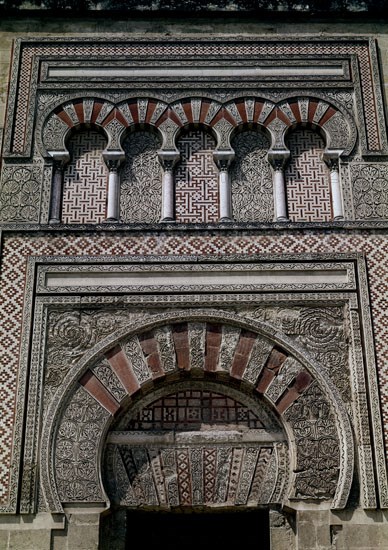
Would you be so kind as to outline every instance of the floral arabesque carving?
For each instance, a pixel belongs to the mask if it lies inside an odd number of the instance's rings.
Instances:
[[[383,165],[371,164],[365,165],[357,164],[351,167],[351,174],[353,189],[353,199],[355,211],[355,217],[358,219],[374,219],[372,218],[384,219],[388,219],[388,165]]]
[[[121,170],[121,196],[120,200],[121,210],[121,220],[125,222],[159,222],[161,215],[162,171],[157,152],[162,144],[156,135],[145,131],[137,131],[127,137],[123,145],[125,153],[125,162]]]
[[[102,434],[103,428],[109,413],[103,408],[80,387],[75,393],[65,412],[59,427],[55,445],[55,469],[58,492],[62,501],[99,501],[103,500],[98,473],[99,469],[97,461],[99,441]]]
[[[127,324],[133,316],[128,311],[115,309],[111,311],[53,311],[49,312],[48,329],[48,344],[46,354],[45,387],[46,399],[50,397],[60,385],[70,366],[80,359],[85,352],[93,347],[98,341]]]
[[[266,158],[270,144],[265,135],[257,131],[250,130],[237,134],[231,142],[236,156],[230,170],[232,186],[233,217],[238,221],[258,221],[262,222],[273,221],[273,189],[271,168]]]
[[[6,165],[3,171],[2,179],[0,187],[0,221],[7,222],[14,222],[18,221],[29,222],[39,222],[40,206],[38,198],[41,192],[42,171],[40,164],[31,166],[15,165],[12,166]]]
[[[296,438],[297,454],[297,461],[295,473],[295,497],[300,498],[326,499],[333,497],[338,483],[338,474],[340,466],[340,455],[338,437],[336,431],[335,420],[329,404],[316,382],[286,411],[285,417],[292,427]]]

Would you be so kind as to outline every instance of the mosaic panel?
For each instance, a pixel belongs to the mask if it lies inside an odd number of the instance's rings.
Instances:
[[[322,159],[322,155],[325,146],[321,137],[315,132],[305,129],[290,133],[287,143],[291,153],[290,161],[285,170],[285,175],[287,194],[288,215],[291,221],[327,221],[331,220],[330,186],[329,171]]]
[[[62,234],[28,237],[4,234],[2,269],[0,279],[0,335],[2,363],[1,375],[2,395],[0,406],[0,506],[7,508],[10,499],[16,498],[13,489],[16,485],[19,449],[17,445],[22,409],[16,410],[17,386],[19,367],[19,355],[22,331],[24,296],[26,281],[27,260],[30,256],[81,255],[93,257],[108,255],[182,255],[215,254],[219,255],[252,254],[276,255],[283,254],[327,254],[362,253],[367,256],[368,280],[363,282],[369,286],[378,374],[380,387],[382,416],[384,425],[388,427],[388,377],[385,366],[388,348],[388,267],[385,260],[388,253],[388,243],[384,235],[375,234],[340,235],[336,233],[302,232],[296,231],[287,235],[228,236],[220,234],[204,235],[189,233],[181,234],[165,234],[162,239],[152,235],[80,235]],[[375,399],[371,406],[380,409],[379,397],[375,393]],[[14,481],[10,486],[11,467]],[[368,316],[368,311],[363,309],[363,315]],[[368,349],[368,353],[373,353],[373,349]]]
[[[232,209],[234,219],[238,221],[249,221],[268,222],[273,220],[273,188],[271,168],[266,158],[270,145],[269,141],[265,135],[257,131],[245,131],[236,135],[231,144],[236,156],[230,170],[230,175],[232,187]]]
[[[64,174],[62,213],[62,221],[69,224],[74,223],[99,223],[105,220],[106,210],[108,175],[108,169],[102,157],[102,152],[106,145],[106,139],[96,131],[90,130],[76,133],[72,136],[68,145],[71,156],[71,161],[66,167]]]
[[[121,195],[120,200],[121,220],[125,222],[159,222],[161,215],[160,211],[162,188],[162,168],[157,155],[157,151],[161,147],[161,143],[157,136],[149,132],[139,131],[129,135],[123,144],[125,155],[125,162],[121,170]]]
[[[213,154],[216,144],[214,138],[208,133],[198,130],[191,130],[184,133],[180,138],[177,145],[181,158],[176,167],[175,173],[176,207],[176,220],[183,223],[198,222],[210,222],[217,221],[219,217],[218,171],[213,159]]]

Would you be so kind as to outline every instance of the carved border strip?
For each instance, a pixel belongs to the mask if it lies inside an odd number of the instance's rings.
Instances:
[[[170,262],[156,265],[143,262],[120,262],[121,258],[113,257],[107,258],[107,266],[98,261],[92,262],[86,261],[84,257],[62,257],[63,264],[58,266],[61,257],[55,257],[56,265],[38,265],[37,293],[57,293],[136,292],[189,292],[194,290],[198,292],[247,292],[253,292],[263,290],[278,290],[282,291],[291,290],[352,290],[356,288],[354,268],[353,263],[339,262],[317,263],[313,262],[275,263],[275,259],[271,262],[240,264],[213,263],[199,264],[182,264],[174,265]],[[84,273],[85,281],[88,273],[104,276],[114,273],[130,274],[148,275],[166,272],[191,275],[206,276],[207,272],[222,274],[226,271],[231,274],[236,271],[251,274],[255,273],[259,274],[268,271],[273,272],[274,276],[285,271],[296,272],[305,271],[315,272],[318,278],[321,271],[338,271],[346,272],[347,282],[338,282],[328,283],[321,281],[315,283],[311,282],[257,283],[244,283],[240,284],[233,282],[223,284],[199,283],[194,280],[185,284],[178,285],[161,283],[142,285],[123,284],[119,285],[72,285],[69,279],[69,285],[48,285],[48,278],[52,275],[61,274],[65,276],[79,273],[81,278]],[[48,257],[46,263],[51,263]]]

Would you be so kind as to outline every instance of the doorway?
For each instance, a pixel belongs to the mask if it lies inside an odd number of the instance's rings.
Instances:
[[[185,511],[177,512],[157,512],[127,511],[127,521],[126,550],[132,549],[134,545],[134,537],[144,537],[144,547],[164,547],[174,550],[189,550],[203,548],[221,548],[225,550],[235,550],[241,546],[246,550],[270,550],[269,519],[268,510],[260,509],[255,510],[212,512]]]

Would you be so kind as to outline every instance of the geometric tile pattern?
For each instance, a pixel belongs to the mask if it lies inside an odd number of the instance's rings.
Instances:
[[[177,144],[181,157],[175,169],[176,209],[176,221],[186,223],[202,223],[218,221],[219,217],[218,176],[218,171],[212,155],[216,145],[214,138],[208,133],[200,130],[190,130],[181,136]]]
[[[23,303],[26,281],[26,260],[31,256],[81,255],[97,257],[107,255],[202,255],[215,254],[219,256],[237,254],[263,254],[267,255],[319,253],[330,254],[362,252],[366,255],[374,338],[384,426],[388,427],[388,372],[386,366],[388,354],[388,265],[386,261],[388,254],[388,241],[385,235],[362,233],[351,235],[313,231],[297,231],[283,235],[268,234],[256,235],[201,235],[197,233],[172,234],[167,232],[160,237],[152,235],[68,235],[33,236],[3,235],[3,259],[0,277],[0,335],[2,364],[0,370],[1,397],[0,402],[0,504],[7,503],[11,455],[16,404],[15,400],[23,313]],[[385,435],[387,441],[388,433],[387,427]]]
[[[253,412],[243,405],[228,397],[208,391],[188,390],[165,396],[148,406],[143,408],[134,419],[130,421],[128,429],[133,430],[199,430],[205,425],[214,425],[228,423],[245,426],[253,429],[262,428],[262,423]]]
[[[291,133],[286,143],[290,150],[290,161],[285,170],[285,177],[286,181],[288,214],[291,221],[329,221],[331,217],[329,171],[322,159],[322,155],[325,145],[318,133],[304,128]]]
[[[62,223],[102,223],[106,217],[106,207],[108,176],[109,172],[101,154],[106,145],[106,139],[99,132],[92,130],[74,133],[69,142],[69,149],[71,153],[71,160],[66,166],[64,173],[62,212]]]

